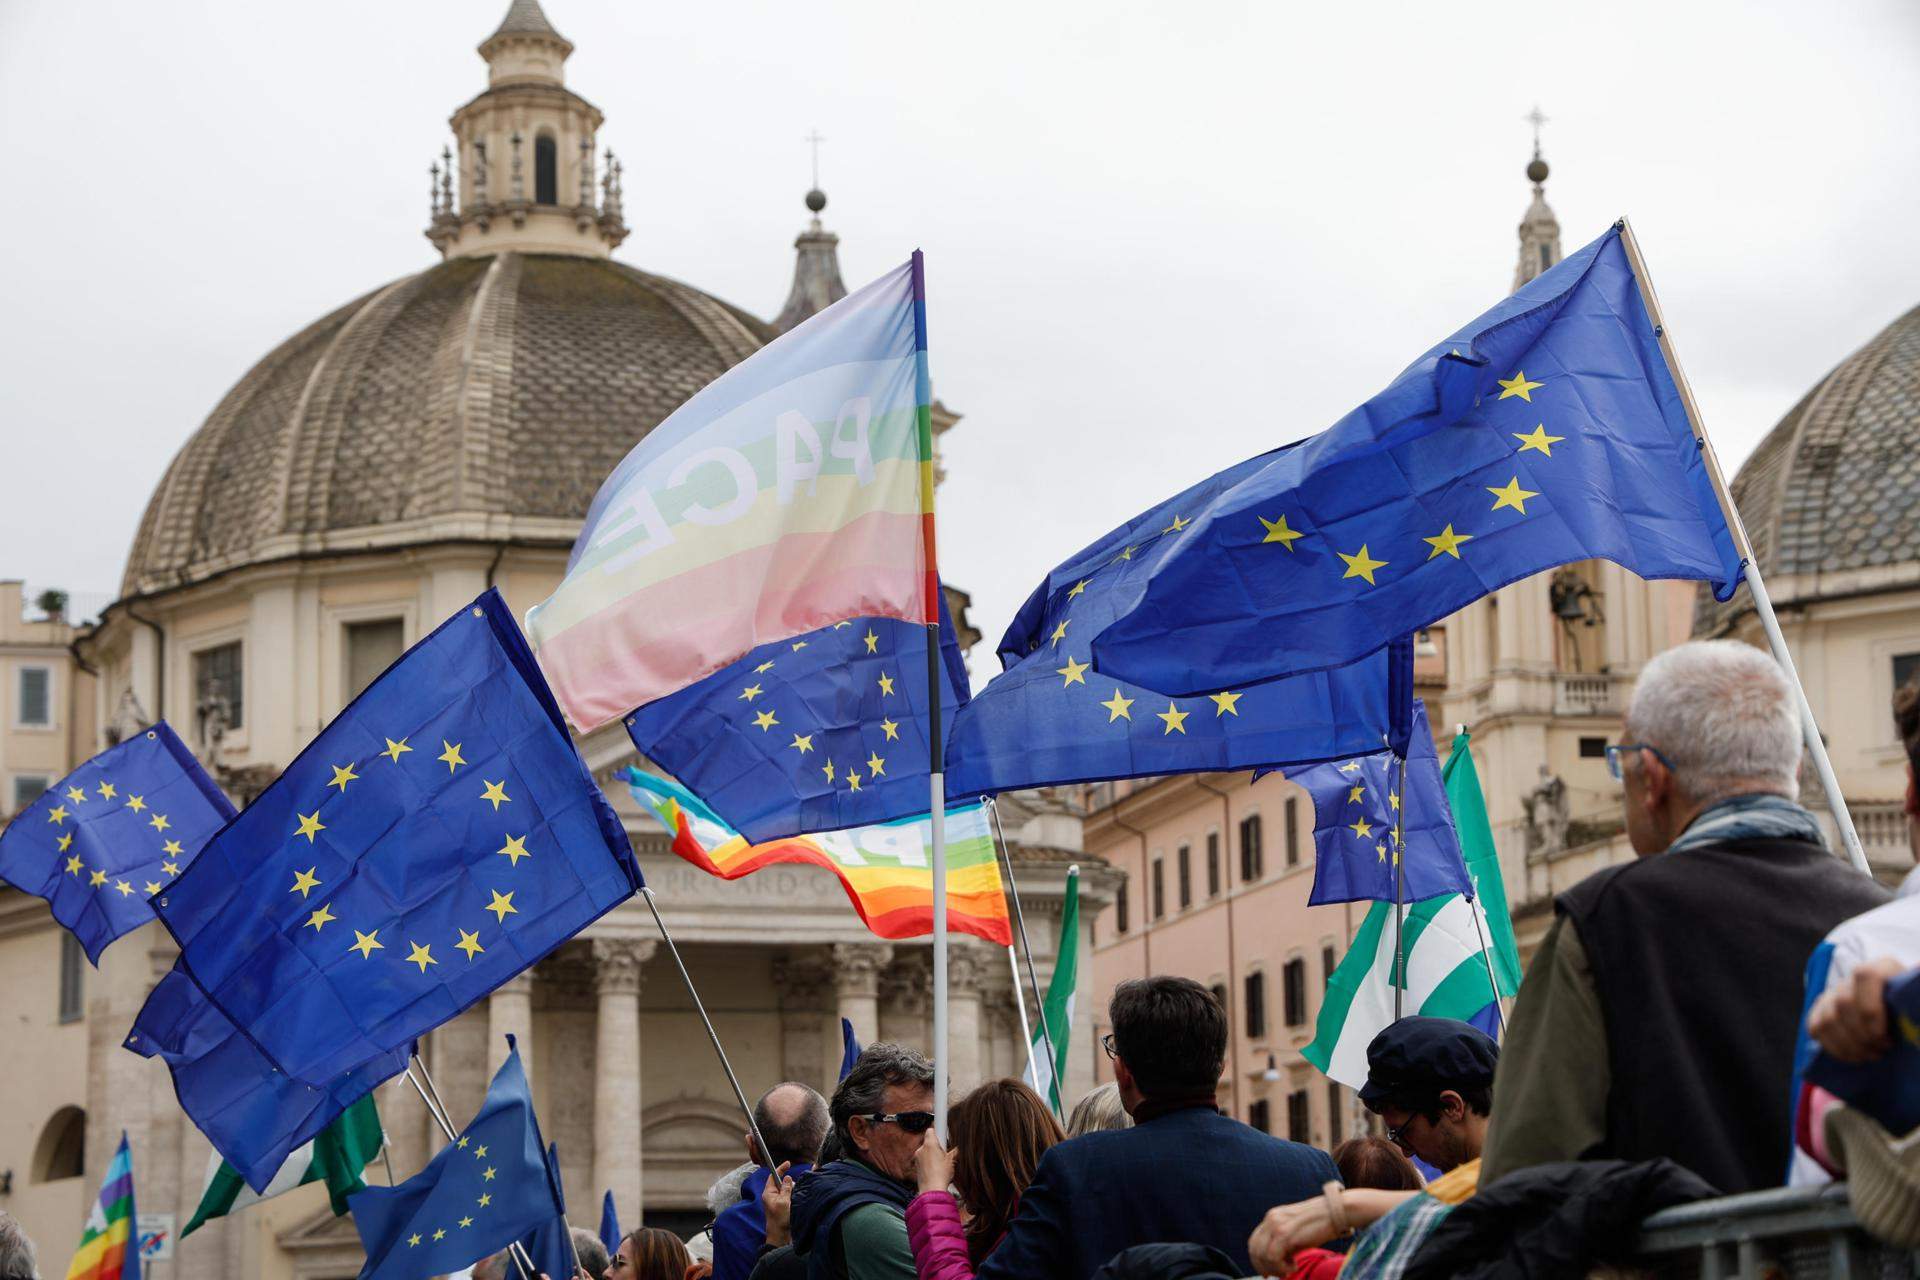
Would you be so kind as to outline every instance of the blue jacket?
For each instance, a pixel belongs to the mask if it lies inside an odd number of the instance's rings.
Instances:
[[[1234,1261],[1236,1275],[1252,1275],[1247,1241],[1269,1208],[1314,1197],[1338,1172],[1329,1156],[1318,1149],[1275,1138],[1203,1106],[1170,1112],[1129,1129],[1091,1133],[1052,1147],[1042,1158],[1005,1237],[976,1270],[976,1280],[1087,1280],[1120,1250],[1143,1243],[1195,1243],[1219,1249]]]
[[[743,1182],[738,1201],[725,1209],[716,1217],[712,1230],[713,1253],[712,1262],[714,1280],[748,1280],[764,1245],[766,1232],[765,1211],[760,1197],[772,1172],[763,1166],[754,1169]],[[787,1175],[797,1180],[812,1167],[802,1162],[791,1167]]]
[[[890,1204],[903,1213],[913,1197],[913,1188],[882,1174],[859,1160],[842,1159],[817,1167],[810,1176],[796,1183],[791,1209],[791,1225],[795,1252],[805,1259],[810,1280],[831,1280],[845,1269],[835,1258],[835,1231],[845,1215],[867,1204]]]

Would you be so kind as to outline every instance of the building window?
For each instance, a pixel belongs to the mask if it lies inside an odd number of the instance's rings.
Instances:
[[[557,205],[557,157],[555,140],[552,135],[543,133],[536,137],[534,145],[535,203],[545,205]]]
[[[1297,957],[1288,961],[1283,968],[1283,1008],[1286,1025],[1293,1027],[1304,1025],[1307,1020],[1307,1009],[1305,967],[1305,960]]]
[[[1190,847],[1183,845],[1177,849],[1177,887],[1179,907],[1184,910],[1190,906],[1192,901],[1192,887]]]
[[[1286,865],[1290,867],[1298,866],[1300,861],[1300,853],[1298,827],[1298,809],[1297,798],[1290,797],[1286,800],[1284,812],[1285,830]]]
[[[1208,834],[1206,845],[1207,875],[1207,892],[1209,897],[1219,896],[1221,889],[1220,840],[1218,832]]]
[[[1329,1082],[1327,1089],[1329,1116],[1329,1147],[1338,1146],[1343,1140],[1343,1129],[1342,1116],[1344,1108],[1339,1084]]]
[[[1305,1144],[1311,1142],[1309,1096],[1307,1090],[1296,1090],[1287,1095],[1287,1127],[1289,1140]]]
[[[42,795],[50,786],[50,779],[42,775],[15,775],[12,784],[12,803],[10,812],[16,814],[24,810]]]
[[[1263,1098],[1250,1103],[1248,1111],[1248,1124],[1260,1132],[1267,1133],[1271,1131],[1270,1110],[1269,1102]]]
[[[1323,946],[1321,956],[1323,971],[1323,990],[1330,985],[1331,979],[1337,967],[1337,960],[1335,948],[1331,946]]]
[[[82,1176],[85,1162],[85,1112],[78,1107],[68,1106],[60,1109],[50,1118],[37,1141],[30,1170],[30,1181],[38,1183]]]
[[[193,654],[193,678],[199,714],[204,718],[212,713],[216,706],[224,709],[224,726],[230,730],[244,727],[243,667],[241,643],[236,641]]]
[[[1245,1021],[1247,1038],[1256,1040],[1265,1036],[1264,972],[1257,970],[1248,974],[1244,980]]]
[[[51,708],[52,704],[52,671],[46,666],[24,666],[18,669],[18,699],[16,705],[16,724],[25,727],[46,727],[52,724]]]
[[[1239,824],[1241,878],[1244,884],[1260,880],[1263,873],[1263,858],[1261,844],[1261,820],[1259,815],[1250,815]]]
[[[58,1001],[58,1021],[63,1024],[79,1021],[83,1014],[83,949],[75,936],[63,930],[60,934],[60,955]]]
[[[1581,736],[1578,741],[1578,753],[1580,758],[1604,758],[1607,744],[1605,737],[1593,736]]]
[[[1129,900],[1128,883],[1123,879],[1116,892],[1115,905],[1115,934],[1125,934],[1129,928]]]
[[[346,699],[350,701],[369,686],[384,670],[400,657],[404,650],[404,624],[400,618],[349,623],[345,628],[346,670]]]
[[[1893,685],[1896,691],[1920,676],[1920,652],[1893,655],[1892,662]]]
[[[1228,989],[1225,983],[1217,983],[1210,987],[1210,993],[1219,1005],[1224,1013],[1228,1008]]]
[[[1165,914],[1164,873],[1164,858],[1154,858],[1151,863],[1150,876],[1150,904],[1151,918],[1156,921],[1163,919]]]

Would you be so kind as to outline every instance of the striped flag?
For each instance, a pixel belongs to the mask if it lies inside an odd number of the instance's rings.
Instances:
[[[106,1173],[99,1197],[89,1214],[80,1244],[66,1274],[68,1280],[139,1280],[141,1273],[138,1248],[133,1238],[136,1219],[134,1187],[129,1144],[124,1130],[120,1142]]]
[[[1068,872],[1059,945],[1055,965],[1044,1004],[1045,1026],[1034,1031],[1032,1051],[1029,1057],[1029,1082],[1042,1097],[1047,1099],[1057,1114],[1064,1115],[1061,1081],[1068,1067],[1070,1032],[1076,1004],[1077,990],[1079,868],[1073,865]],[[1048,1038],[1054,1054],[1050,1062],[1046,1052]]]
[[[346,1197],[364,1188],[364,1169],[383,1145],[383,1131],[371,1092],[349,1107],[313,1140],[292,1151],[263,1191],[255,1194],[238,1171],[215,1151],[210,1157],[206,1180],[197,1209],[179,1235],[183,1238],[211,1219],[225,1216],[308,1183],[325,1182],[336,1217],[348,1212]]]
[[[1469,877],[1479,891],[1477,902],[1456,893],[1406,905],[1403,932],[1405,967],[1402,1014],[1467,1020],[1493,1035],[1498,1024],[1496,998],[1518,992],[1520,966],[1491,832],[1465,733],[1456,737],[1443,775]],[[1395,904],[1375,901],[1365,916],[1347,953],[1329,981],[1312,1042],[1301,1054],[1331,1079],[1358,1089],[1367,1082],[1367,1044],[1395,1019]],[[1488,952],[1500,981],[1497,991],[1489,977]]]
[[[528,614],[527,629],[555,694],[573,724],[587,730],[713,673],[759,645],[794,637],[847,618],[872,616],[929,621],[931,455],[921,256],[914,259],[813,317],[712,382],[646,435],[603,483],[587,514],[559,589]]]
[[[776,862],[822,866],[837,875],[857,913],[876,937],[899,939],[930,934],[933,921],[929,821],[928,816],[751,844],[684,787],[668,779],[630,767],[626,776],[633,796],[669,831],[675,854],[710,874],[732,881]],[[984,803],[977,802],[946,811],[945,832],[948,878],[948,927],[1003,946],[1011,945],[1011,925]]]

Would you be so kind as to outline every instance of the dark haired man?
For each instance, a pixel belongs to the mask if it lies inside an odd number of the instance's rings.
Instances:
[[[828,1103],[818,1092],[803,1083],[788,1081],[774,1086],[761,1096],[754,1108],[754,1123],[770,1149],[762,1152],[752,1132],[743,1135],[749,1157],[758,1167],[743,1181],[737,1201],[718,1214],[712,1229],[714,1280],[748,1280],[766,1241],[766,1220],[761,1193],[777,1169],[785,1177],[800,1178],[811,1169],[830,1125]]]
[[[917,1280],[904,1214],[914,1192],[914,1156],[933,1123],[933,1066],[923,1055],[901,1045],[883,1042],[869,1045],[837,1087],[828,1106],[833,1134],[845,1155],[820,1165],[792,1187],[791,1228],[795,1253],[805,1260],[809,1280]]]
[[[1179,1241],[1211,1246],[1233,1258],[1237,1274],[1249,1273],[1248,1236],[1274,1198],[1303,1199],[1339,1177],[1326,1153],[1267,1135],[1220,1114],[1215,1098],[1228,1044],[1225,1012],[1207,989],[1183,977],[1154,977],[1121,983],[1109,1004],[1112,1033],[1104,1039],[1125,1108],[1136,1122],[1132,1128],[1089,1133],[1053,1147],[1043,1155],[1004,1241],[976,1269],[977,1280],[1085,1280],[1122,1249],[1141,1244]]]

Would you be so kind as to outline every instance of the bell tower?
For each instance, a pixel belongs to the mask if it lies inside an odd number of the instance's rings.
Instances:
[[[602,113],[564,85],[564,63],[575,47],[551,25],[537,0],[513,0],[498,29],[477,47],[488,68],[488,88],[456,111],[450,120],[455,142],[432,167],[430,221],[425,234],[445,258],[487,255],[503,251],[607,258],[628,233],[623,217],[621,165],[609,148],[597,169],[595,151]]]

